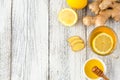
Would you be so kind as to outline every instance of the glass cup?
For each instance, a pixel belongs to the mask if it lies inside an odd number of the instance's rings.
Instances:
[[[106,71],[106,68],[105,64],[101,59],[97,58],[92,58],[88,59],[85,63],[83,67],[83,72],[85,76],[88,80],[101,80],[102,78],[97,76],[96,74],[92,72],[92,68],[95,66],[99,67],[99,69],[101,69],[104,73],[105,75]]]
[[[104,56],[108,55],[112,53],[116,47],[117,41],[117,36],[115,32],[116,31],[114,31],[110,28],[106,26],[100,26],[96,28],[91,32],[89,39],[89,44],[91,48],[93,51],[94,52],[99,55]],[[105,33],[111,36],[113,41],[113,45],[111,50],[107,53],[102,54],[96,51],[93,47],[93,39],[100,33]],[[101,46],[102,48],[102,45]]]

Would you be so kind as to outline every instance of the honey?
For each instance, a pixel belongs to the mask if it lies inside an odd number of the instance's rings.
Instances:
[[[99,77],[93,72],[92,71],[93,67],[96,66],[100,69],[105,73],[105,67],[104,63],[100,60],[95,58],[91,59],[89,59],[85,64],[84,68],[84,72],[87,77],[88,78],[94,80],[99,79],[97,78],[101,78]]]

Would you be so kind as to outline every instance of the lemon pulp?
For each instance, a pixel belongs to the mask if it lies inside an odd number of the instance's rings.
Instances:
[[[62,9],[59,13],[58,18],[61,23],[66,26],[72,26],[77,22],[78,18],[77,14],[74,10],[69,8],[64,8],[66,9]]]
[[[100,33],[93,39],[92,46],[95,51],[96,52],[100,54],[106,54],[110,52],[112,50],[113,46],[113,40],[111,36],[109,34],[105,33]]]

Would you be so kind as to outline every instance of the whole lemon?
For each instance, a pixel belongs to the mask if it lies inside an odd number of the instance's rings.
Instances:
[[[66,0],[68,5],[72,8],[77,9],[81,9],[85,8],[88,2],[88,0]]]

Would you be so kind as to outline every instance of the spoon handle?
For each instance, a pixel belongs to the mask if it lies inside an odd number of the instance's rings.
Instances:
[[[107,76],[103,75],[102,78],[103,76],[104,80],[109,80]]]

